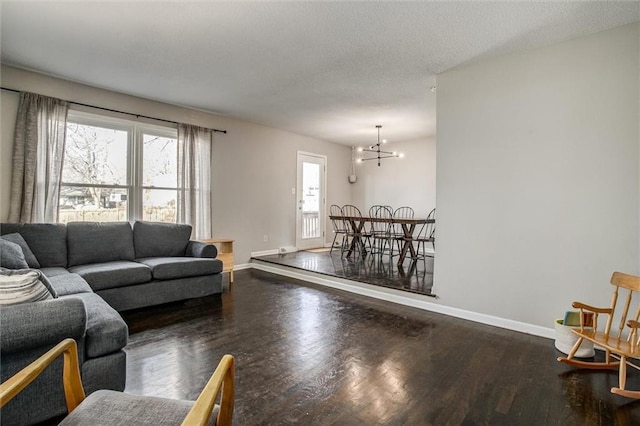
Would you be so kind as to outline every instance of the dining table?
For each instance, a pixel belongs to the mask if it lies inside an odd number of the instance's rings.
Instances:
[[[363,216],[355,216],[329,215],[330,220],[344,220],[351,228],[353,237],[346,255],[348,258],[358,247],[363,256],[366,255],[365,245],[363,239],[367,236],[363,230],[366,223],[371,223],[376,222],[381,223],[400,224],[403,232],[402,246],[397,264],[398,266],[402,265],[408,253],[410,253],[412,259],[417,259],[417,254],[413,242],[415,229],[417,225],[421,225],[429,223],[435,223],[435,219],[427,218],[387,218]]]

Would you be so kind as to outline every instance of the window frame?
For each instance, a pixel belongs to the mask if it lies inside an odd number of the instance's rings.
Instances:
[[[97,187],[123,189],[128,190],[127,209],[127,220],[131,222],[143,219],[143,193],[145,189],[167,189],[179,191],[178,181],[175,188],[165,187],[143,186],[143,151],[144,147],[143,138],[144,134],[177,139],[177,127],[144,123],[73,109],[69,109],[66,123],[72,123],[118,130],[127,132],[127,163],[126,167],[127,181],[125,185],[120,185],[72,183],[61,180],[61,186],[79,188]]]

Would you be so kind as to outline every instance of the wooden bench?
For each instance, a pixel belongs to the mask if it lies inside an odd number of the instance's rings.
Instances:
[[[630,359],[640,359],[640,336],[638,335],[640,311],[640,305],[631,310],[634,294],[640,292],[640,277],[614,272],[610,282],[614,287],[610,306],[605,308],[594,307],[580,302],[575,302],[571,305],[580,311],[581,324],[579,329],[572,330],[579,337],[567,357],[557,357],[558,361],[581,368],[619,370],[619,387],[610,388],[612,393],[631,398],[640,399],[640,391],[625,390],[627,366],[640,370],[640,366],[633,363]],[[605,362],[582,361],[574,359],[574,355],[585,340],[605,350]],[[598,330],[598,315],[606,315],[606,324],[603,330]],[[588,318],[588,313],[592,313],[593,324],[585,324],[584,318]],[[627,293],[627,297],[618,301],[620,291]],[[613,326],[614,320],[619,314],[619,322],[617,327]]]

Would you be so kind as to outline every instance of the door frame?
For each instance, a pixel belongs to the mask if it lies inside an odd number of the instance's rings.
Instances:
[[[296,248],[299,250],[304,250],[312,247],[304,247],[301,236],[302,228],[302,222],[299,213],[301,210],[299,207],[302,190],[302,179],[300,175],[301,156],[315,157],[321,159],[324,165],[324,170],[321,170],[321,176],[320,181],[321,189],[320,193],[321,201],[319,208],[319,223],[321,234],[320,238],[322,247],[326,247],[326,220],[327,166],[328,159],[326,155],[303,151],[296,151],[296,192],[294,208],[295,208],[295,237]]]

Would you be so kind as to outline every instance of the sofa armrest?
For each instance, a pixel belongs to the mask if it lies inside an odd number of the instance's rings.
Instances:
[[[186,250],[186,256],[204,258],[217,258],[217,248],[215,245],[191,240],[188,244]]]
[[[0,309],[0,345],[2,354],[8,354],[48,345],[52,346],[67,338],[72,338],[78,341],[84,337],[87,323],[87,315],[85,306],[82,300],[74,298],[63,298],[16,305],[4,306]]]

